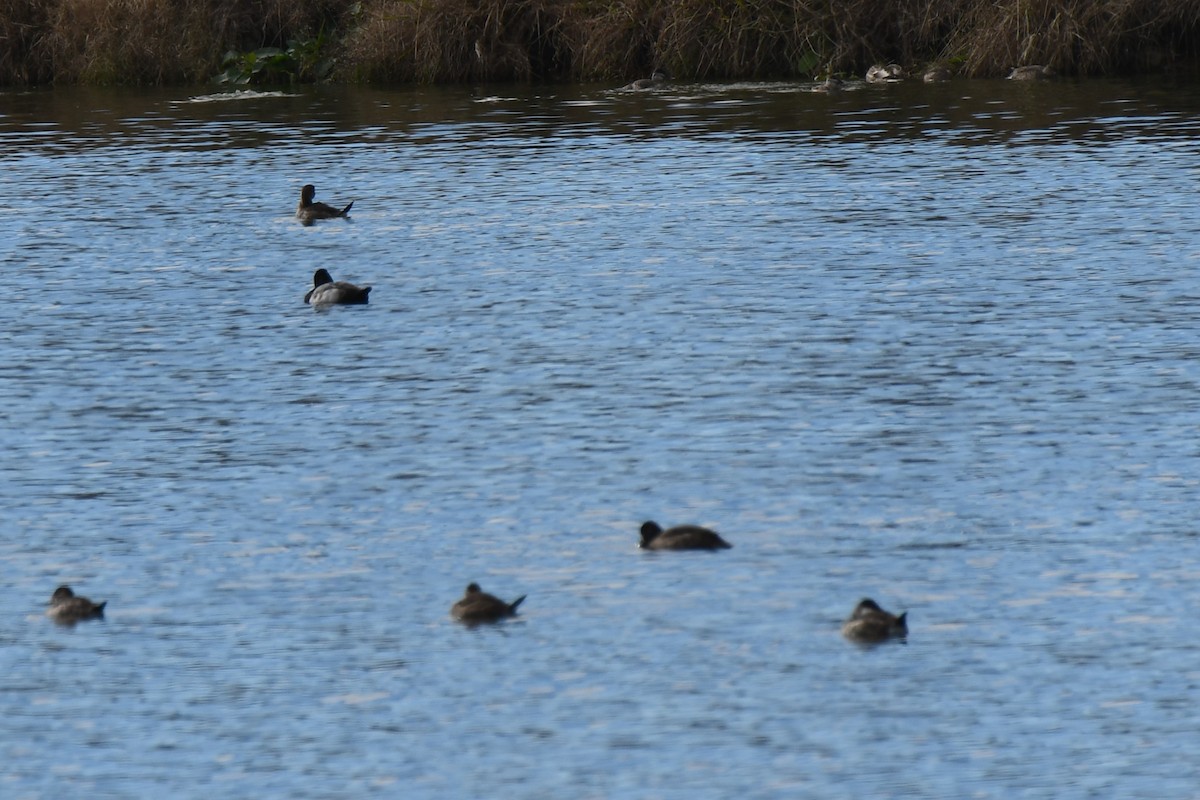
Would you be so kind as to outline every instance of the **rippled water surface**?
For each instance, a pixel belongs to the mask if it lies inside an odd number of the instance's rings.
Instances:
[[[0,565],[0,796],[37,797],[990,798],[1188,798],[1200,795],[1200,648],[1189,624],[1200,602],[1196,520],[1200,506],[1200,220],[1196,212],[1200,94],[1192,85],[963,82],[813,93],[800,84],[674,85],[637,95],[592,86],[429,91],[341,89],[205,97],[193,92],[0,94],[0,256],[6,279],[0,358]],[[839,623],[863,596],[910,615],[910,640],[866,650],[841,638]],[[717,554],[639,552],[636,531],[645,519],[715,526],[735,547]],[[447,611],[470,580],[507,598],[528,594],[517,620],[474,630],[454,624]],[[317,267],[373,288],[370,305],[317,311],[300,302]],[[41,615],[59,583],[109,604],[106,621],[58,628]],[[352,217],[303,228],[291,215],[304,182],[330,203],[355,201]]]

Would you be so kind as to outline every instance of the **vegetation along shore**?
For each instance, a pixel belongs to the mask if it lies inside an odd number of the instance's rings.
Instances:
[[[1019,64],[1047,64],[1060,75],[1095,76],[1196,69],[1200,47],[1200,0],[894,0],[597,0],[0,0],[0,85],[97,84],[256,83],[330,80],[347,82],[618,81],[664,69],[676,79],[816,79],[838,74],[861,77],[871,64],[895,62],[919,71],[938,64],[966,77],[1002,77]]]

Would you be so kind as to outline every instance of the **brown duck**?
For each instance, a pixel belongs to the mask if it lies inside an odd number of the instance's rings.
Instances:
[[[1043,65],[1027,65],[1014,68],[1007,77],[1008,80],[1027,81],[1033,81],[1048,80],[1055,77],[1055,72],[1051,67]]]
[[[61,624],[73,624],[77,622],[90,619],[103,618],[106,601],[98,604],[85,597],[75,595],[71,587],[63,585],[57,588],[53,594],[46,614],[53,620]]]
[[[311,184],[307,184],[302,187],[301,198],[296,211],[296,215],[303,223],[310,224],[317,219],[327,219],[347,216],[355,201],[352,201],[344,207],[340,209],[318,201],[314,201],[315,193],[315,187]]]
[[[658,524],[652,521],[646,521],[641,528],[640,548],[651,550],[715,550],[733,547],[714,531],[702,527],[690,525],[675,526],[664,531]]]
[[[655,70],[650,78],[637,79],[623,87],[624,90],[643,90],[652,88],[661,84],[670,78],[664,70]]]
[[[457,620],[465,622],[490,622],[514,616],[518,607],[527,596],[523,595],[510,603],[484,592],[477,583],[470,583],[466,589],[464,596],[452,606],[451,613]]]
[[[908,632],[906,621],[907,612],[897,616],[885,611],[873,599],[867,598],[860,601],[847,621],[843,624],[842,632],[847,638],[864,643],[875,643],[884,641],[890,638],[904,639]]]

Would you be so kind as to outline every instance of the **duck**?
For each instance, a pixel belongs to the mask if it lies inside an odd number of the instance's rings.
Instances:
[[[96,604],[88,598],[75,595],[70,586],[62,585],[55,590],[49,602],[49,607],[46,613],[51,619],[60,624],[73,624],[83,620],[103,618],[104,611],[107,601]]]
[[[846,638],[863,643],[879,643],[891,638],[902,639],[906,638],[908,631],[906,621],[907,611],[897,616],[883,610],[873,599],[864,598],[857,605],[851,615],[842,626],[842,633]]]
[[[313,184],[307,184],[302,187],[301,198],[296,211],[296,216],[306,224],[310,224],[315,220],[342,217],[346,217],[354,203],[354,201],[339,209],[322,202],[314,202],[315,188]]]
[[[950,81],[952,77],[952,73],[950,69],[943,65],[937,65],[929,68],[923,75],[923,82],[928,83],[937,83]]]
[[[733,547],[716,532],[706,528],[690,525],[675,526],[664,531],[656,522],[648,521],[641,526],[639,548],[651,550],[711,550],[728,549]]]
[[[846,86],[845,82],[836,77],[828,76],[826,80],[814,86],[812,91],[819,93],[829,93],[831,94],[841,92]]]
[[[904,79],[904,69],[899,65],[894,63],[890,63],[885,65],[879,64],[873,65],[866,71],[865,80],[869,83],[895,82]]]
[[[650,78],[637,79],[622,88],[626,90],[643,90],[651,88],[665,82],[669,77],[665,71],[661,70],[655,70]]]
[[[1051,67],[1042,65],[1027,65],[1014,68],[1007,77],[1008,80],[1029,81],[1034,81],[1050,79],[1055,76],[1055,72]]]
[[[526,595],[521,596],[511,603],[504,601],[493,595],[483,592],[479,584],[472,582],[467,586],[463,597],[452,605],[451,610],[452,617],[460,621],[469,623],[484,622],[493,622],[516,615],[517,608],[526,599]]]
[[[304,297],[304,302],[314,306],[334,304],[367,304],[371,286],[360,287],[346,282],[334,282],[329,272],[323,268],[315,270],[313,281],[313,288],[308,291]]]

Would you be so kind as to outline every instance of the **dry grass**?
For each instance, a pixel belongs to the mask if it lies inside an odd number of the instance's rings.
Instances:
[[[0,0],[0,84],[32,85],[47,82],[54,76],[44,44],[44,38],[49,28],[47,21],[47,4],[42,0]]]
[[[194,46],[183,35],[189,27],[188,12],[177,13],[168,0],[66,0],[53,7],[48,14],[49,32],[44,41],[51,55],[54,75],[69,75],[72,82],[99,84],[120,82],[153,83],[188,80],[194,77],[183,66],[195,58]]]
[[[1196,28],[1200,18],[1200,2],[1192,0],[1165,3],[1158,0],[1011,0],[1002,4],[969,4],[947,41],[946,50],[961,54],[967,75],[994,76],[1021,64],[1049,64],[1062,73],[1084,75],[1115,74],[1185,64],[1193,67],[1197,54]]]
[[[473,80],[528,80],[570,73],[570,47],[565,37],[563,11],[578,4],[546,0],[364,0],[361,11],[343,39],[345,71],[359,79],[373,81],[451,82]]]
[[[0,0],[0,84],[197,82],[216,74],[225,51],[241,52],[328,36],[338,60],[337,77],[343,80],[422,82],[627,79],[662,67],[680,79],[810,77],[830,72],[861,75],[871,63],[890,60],[917,67],[933,61],[954,61],[970,76],[999,76],[1018,64],[1043,63],[1064,74],[1097,75],[1195,65],[1200,55],[1196,33],[1200,20],[1200,0],[898,0],[890,4],[871,0],[355,0]]]
[[[31,84],[52,82],[101,84],[112,83],[154,84],[204,81],[214,74],[226,50],[285,44],[289,38],[305,38],[339,22],[344,4],[335,0],[288,1],[284,0],[0,0],[0,84]]]

